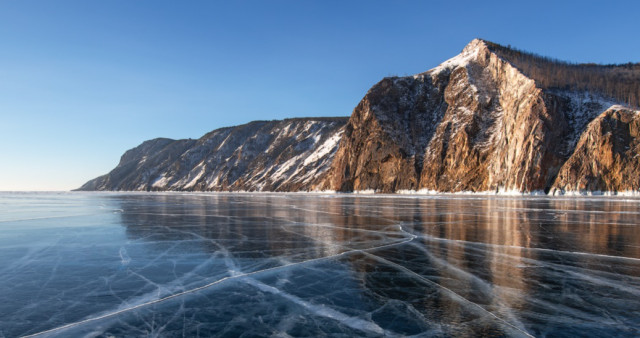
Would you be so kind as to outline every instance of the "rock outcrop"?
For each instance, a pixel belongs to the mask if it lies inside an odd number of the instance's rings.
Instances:
[[[428,72],[409,77],[397,77],[385,78],[370,90],[354,111],[345,129],[345,134],[331,168],[318,188],[345,191],[370,189],[381,192],[391,192],[407,189],[445,192],[514,191],[528,192],[549,190],[563,164],[572,153],[578,139],[588,122],[615,103],[594,93],[541,88],[534,79],[524,74],[492,48],[497,46],[482,40],[473,40],[460,54]]]
[[[218,129],[197,140],[152,139],[124,154],[119,165],[111,173],[86,183],[81,190],[291,191],[310,190],[397,192],[403,190],[415,190],[445,192],[502,192],[633,191],[640,190],[640,159],[638,155],[638,120],[636,112],[616,105],[635,102],[640,92],[640,64],[616,66],[572,65],[524,53],[476,38],[459,55],[426,72],[412,76],[385,78],[371,88],[354,110],[350,118],[294,119],[282,121],[259,121],[236,127]],[[605,97],[604,91],[618,98]]]
[[[574,152],[560,170],[552,189],[552,193],[579,192],[607,192],[640,191],[640,111],[628,109],[624,107],[614,106],[593,120],[582,135]]]
[[[126,152],[117,167],[108,174],[87,182],[77,190],[175,191],[288,191],[309,190],[312,183],[329,167],[348,118],[303,118],[278,121],[256,121],[243,125],[215,130],[196,140],[154,139]]]

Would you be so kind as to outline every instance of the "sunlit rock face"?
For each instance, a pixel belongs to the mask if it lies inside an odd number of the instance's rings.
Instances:
[[[108,174],[87,182],[79,190],[176,191],[288,191],[307,190],[317,177],[328,169],[338,144],[346,118],[304,118],[279,121],[257,121],[243,125],[215,130],[196,140],[154,139],[126,152],[117,167]]]
[[[553,193],[561,193],[569,191],[611,191],[640,190],[640,111],[627,109],[619,106],[614,106],[593,120],[582,135],[574,152],[561,169],[553,187]]]
[[[464,48],[462,53],[431,70],[414,76],[385,78],[371,89],[356,108],[348,123],[340,146],[331,168],[320,187],[340,191],[371,190],[383,192],[420,189],[449,192],[466,191],[514,191],[528,192],[549,190],[562,166],[572,153],[587,123],[615,103],[592,93],[553,89],[544,89],[492,49],[494,44],[476,39]]]

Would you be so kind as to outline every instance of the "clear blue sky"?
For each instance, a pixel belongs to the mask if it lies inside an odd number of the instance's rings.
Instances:
[[[98,1],[53,1],[7,0],[0,3],[0,190],[69,190],[114,168],[124,151],[154,137],[196,138],[213,129],[263,119],[310,116],[347,116],[370,87],[384,76],[413,74],[425,71],[458,53],[472,39],[478,37],[568,61],[612,63],[640,62],[640,31],[638,27],[639,1],[525,1],[277,1],[142,1],[120,0]]]

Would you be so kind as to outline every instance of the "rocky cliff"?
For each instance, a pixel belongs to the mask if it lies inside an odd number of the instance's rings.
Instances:
[[[446,192],[513,191],[550,191],[560,169],[572,154],[588,123],[614,104],[615,100],[605,98],[596,93],[559,88],[544,88],[538,84],[535,78],[524,74],[500,53],[502,47],[480,40],[473,40],[459,55],[424,73],[409,77],[392,77],[383,79],[370,90],[353,112],[331,168],[317,188],[344,191],[369,189],[381,192],[392,192],[400,190],[425,190]]]
[[[219,129],[197,140],[178,140],[158,139],[146,142],[124,154],[121,161],[113,172],[86,183],[81,190],[111,190],[286,191],[313,190],[397,192],[403,190],[450,192],[517,191],[521,192],[624,191],[640,189],[637,111],[617,105],[633,105],[640,92],[640,64],[619,66],[575,65],[559,62],[514,50],[476,38],[459,55],[426,72],[412,76],[385,78],[371,88],[354,110],[350,118],[312,119],[294,119],[282,121],[259,121],[236,127]]]
[[[624,107],[614,106],[600,115],[587,126],[578,143],[574,152],[560,170],[552,189],[554,194],[570,191],[578,192],[597,191],[640,191],[640,111],[628,109]]]
[[[215,130],[196,140],[155,139],[147,141],[125,153],[117,167],[108,174],[87,182],[78,190],[162,191],[166,190],[189,191],[287,191],[308,190],[317,177],[329,168],[347,119],[343,118],[303,118],[278,121],[256,121],[244,125]]]

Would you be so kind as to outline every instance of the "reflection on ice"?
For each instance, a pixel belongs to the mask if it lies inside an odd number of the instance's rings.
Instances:
[[[629,199],[463,196],[438,196],[418,197],[278,194],[74,194],[57,195],[0,195],[0,203],[11,215],[0,217],[0,292],[6,300],[0,303],[0,336],[145,336],[208,336],[273,335],[306,336],[336,335],[355,336],[538,336],[553,335],[624,336],[640,334],[640,208],[640,200]]]

